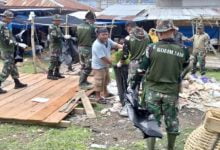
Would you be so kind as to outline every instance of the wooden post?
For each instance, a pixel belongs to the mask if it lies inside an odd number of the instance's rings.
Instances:
[[[35,31],[35,27],[34,22],[35,16],[34,12],[31,12],[29,16],[29,18],[31,21],[31,41],[32,51],[33,59],[34,73],[37,73],[36,59],[36,55],[35,40],[35,35],[34,37]]]

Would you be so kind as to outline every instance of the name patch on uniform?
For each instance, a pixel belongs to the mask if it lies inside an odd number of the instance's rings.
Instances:
[[[179,57],[184,57],[184,53],[175,51],[171,49],[161,48],[157,48],[157,52],[162,53],[168,54],[171,55]]]

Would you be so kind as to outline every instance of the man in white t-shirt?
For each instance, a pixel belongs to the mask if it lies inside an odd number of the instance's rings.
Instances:
[[[106,97],[110,96],[109,95],[107,91],[107,86],[110,80],[109,75],[109,68],[112,64],[110,57],[111,57],[111,49],[114,48],[122,48],[123,46],[119,44],[114,42],[110,39],[109,38],[109,34],[107,29],[105,28],[99,28],[97,31],[97,38],[95,42],[93,43],[92,48],[92,68],[94,73],[95,83],[96,98],[98,102],[102,103],[106,103],[106,102],[105,98],[101,97],[101,92],[103,92],[103,96]]]

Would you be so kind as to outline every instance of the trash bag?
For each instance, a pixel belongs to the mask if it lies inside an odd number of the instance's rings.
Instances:
[[[77,44],[73,41],[75,40],[69,39],[67,39],[66,41],[65,39],[62,50],[61,62],[67,65],[75,64],[79,62],[79,55],[77,49]]]
[[[152,114],[147,110],[140,107],[138,101],[138,96],[137,92],[131,89],[130,88],[125,96],[125,106],[127,109],[129,118],[134,124],[134,126],[138,128],[142,131],[144,138],[154,137],[157,138],[162,138],[163,136],[159,126],[158,123],[154,117],[154,115]]]

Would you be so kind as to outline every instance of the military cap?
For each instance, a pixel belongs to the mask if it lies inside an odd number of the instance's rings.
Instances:
[[[174,26],[174,25],[172,20],[159,20],[158,19],[157,24],[155,31],[158,32],[166,32],[170,30],[178,30],[178,27]]]
[[[90,19],[95,20],[96,18],[96,17],[95,13],[90,10],[90,12],[89,10],[85,16],[86,19]]]
[[[131,33],[135,35],[135,37],[137,37],[141,39],[143,39],[145,36],[145,32],[143,28],[137,27],[133,29]]]
[[[59,14],[55,14],[52,20],[55,21],[62,21],[63,20]]]
[[[14,18],[14,13],[12,11],[8,10],[5,11],[1,14],[0,15],[7,18],[12,18],[10,19]]]

